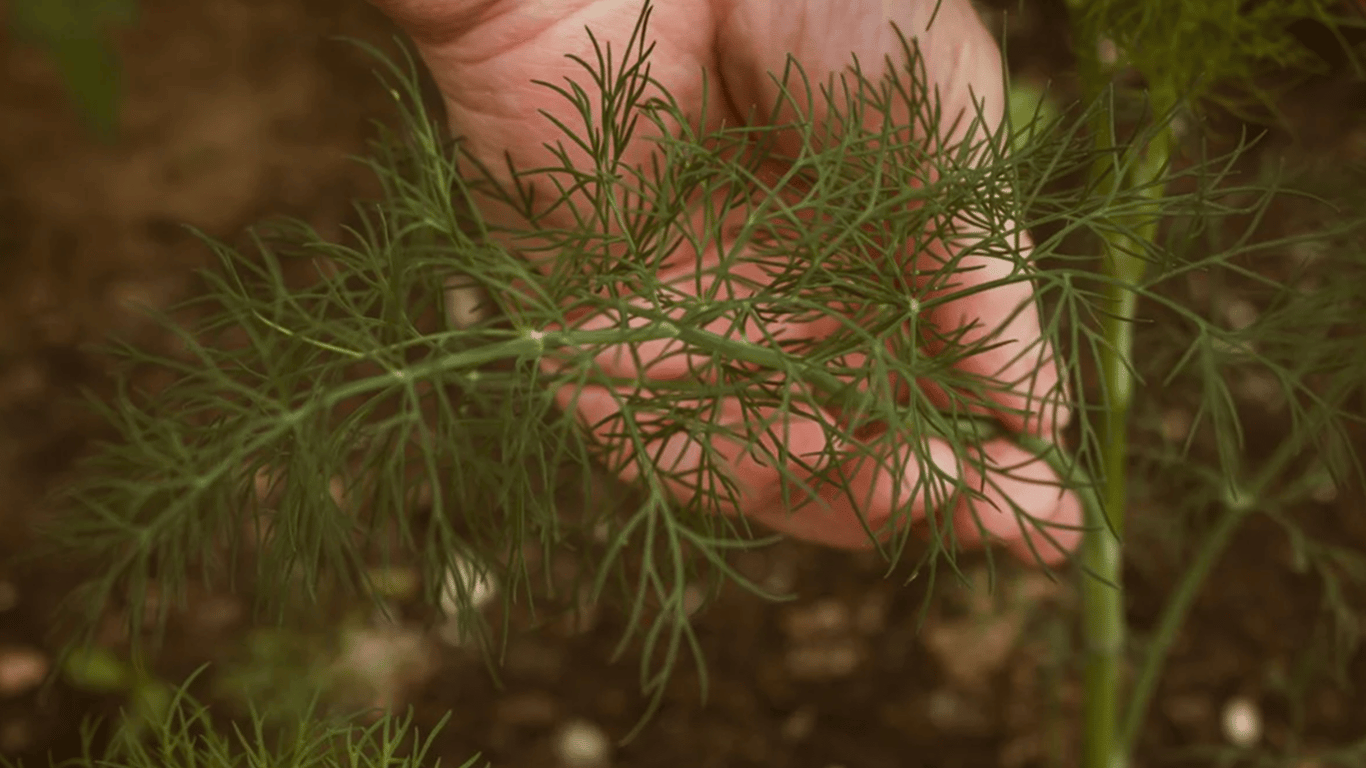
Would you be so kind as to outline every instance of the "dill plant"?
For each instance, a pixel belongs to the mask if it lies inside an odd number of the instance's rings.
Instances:
[[[1088,176],[1099,196],[1130,190],[1150,202],[1107,214],[1097,231],[1104,284],[1098,324],[1105,346],[1096,353],[1100,383],[1097,455],[1101,456],[1101,524],[1086,536],[1081,557],[1092,575],[1082,580],[1086,640],[1083,766],[1128,766],[1167,652],[1200,586],[1232,534],[1250,513],[1267,514],[1296,531],[1284,510],[1298,499],[1282,494],[1287,484],[1303,493],[1304,483],[1290,480],[1309,465],[1315,482],[1357,482],[1362,476],[1345,425],[1360,420],[1361,355],[1323,336],[1341,329],[1360,293],[1361,260],[1347,256],[1329,261],[1349,290],[1306,295],[1297,284],[1278,284],[1267,275],[1266,261],[1296,238],[1253,240],[1274,191],[1268,187],[1247,212],[1252,224],[1228,247],[1201,254],[1189,239],[1233,215],[1220,204],[1232,190],[1216,185],[1217,194],[1183,215],[1164,207],[1168,190],[1182,182],[1174,170],[1183,160],[1177,120],[1198,118],[1212,103],[1254,119],[1275,110],[1276,94],[1262,87],[1260,77],[1270,72],[1311,75],[1322,62],[1291,34],[1291,24],[1308,21],[1321,23],[1347,48],[1342,29],[1361,23],[1341,16],[1341,5],[1321,0],[1293,0],[1273,3],[1068,0],[1083,99],[1109,101],[1089,126],[1093,145],[1101,154]],[[1194,370],[1198,370],[1200,400],[1192,438],[1205,426],[1216,445],[1217,465],[1206,473],[1203,503],[1214,503],[1220,513],[1163,613],[1128,692],[1124,686],[1125,626],[1120,563],[1128,499],[1130,417],[1134,392],[1145,374],[1167,384]],[[1251,282],[1266,303],[1268,312],[1247,328],[1223,328],[1173,302],[1170,284],[1195,269]],[[1229,388],[1228,376],[1271,373],[1292,416],[1288,436],[1269,457],[1250,467],[1243,439],[1243,414]],[[1182,331],[1163,340],[1185,347],[1167,370],[1140,371],[1133,352],[1145,305],[1175,312]],[[1338,243],[1362,222],[1340,215],[1333,226],[1303,236],[1303,242]],[[1138,107],[1127,138],[1121,135],[1125,102]],[[1140,75],[1140,86],[1125,88],[1118,85],[1125,71]],[[1274,337],[1298,339],[1298,349],[1264,343]],[[1323,572],[1331,593],[1344,571]],[[1163,223],[1192,216],[1193,226],[1163,228]],[[1189,439],[1176,456],[1185,458],[1193,443]],[[1315,454],[1326,456],[1326,463],[1304,462]]]
[[[996,127],[973,115],[961,152],[935,155],[904,139],[904,126],[842,118],[836,143],[816,143],[814,126],[794,125],[807,141],[782,179],[761,177],[751,128],[696,134],[669,98],[644,98],[649,80],[648,5],[624,51],[599,44],[573,84],[545,83],[576,107],[582,125],[561,124],[565,140],[591,151],[594,167],[516,168],[511,188],[457,172],[459,145],[447,143],[417,94],[415,71],[386,63],[407,135],[383,133],[370,164],[385,186],[382,201],[357,207],[362,225],[336,244],[295,223],[247,256],[206,237],[220,264],[204,274],[208,292],[160,318],[181,344],[175,356],[124,346],[112,350],[130,365],[117,398],[94,404],[121,434],[84,464],[49,535],[53,547],[89,558],[98,574],[72,599],[88,616],[124,604],[135,643],[145,622],[161,627],[194,572],[217,585],[248,563],[263,608],[283,613],[326,594],[377,595],[369,566],[408,558],[422,567],[425,596],[435,605],[448,572],[473,559],[499,581],[505,601],[534,600],[524,555],[529,540],[548,553],[608,533],[602,548],[581,548],[595,600],[620,592],[631,640],[643,643],[641,686],[657,705],[669,672],[685,653],[706,672],[683,595],[694,578],[723,579],[775,600],[731,568],[727,554],[774,540],[723,514],[737,492],[713,446],[723,442],[776,467],[820,458],[790,456],[774,433],[720,424],[711,404],[729,396],[751,414],[773,409],[816,418],[833,442],[850,443],[878,424],[949,438],[963,464],[975,461],[969,447],[1002,430],[970,411],[986,385],[956,372],[952,363],[1000,339],[923,354],[918,323],[927,302],[907,289],[901,244],[942,238],[1017,265],[1007,279],[1033,285],[1078,411],[1062,446],[1018,436],[1085,499],[1088,528],[1075,572],[1084,602],[1086,707],[1084,766],[1127,765],[1168,646],[1219,551],[1247,515],[1268,514],[1286,529],[1332,589],[1350,555],[1304,536],[1287,510],[1325,476],[1346,484],[1360,471],[1345,431],[1366,376],[1353,337],[1337,333],[1361,307],[1362,265],[1354,220],[1278,240],[1256,239],[1256,224],[1278,189],[1237,177],[1244,144],[1221,156],[1178,155],[1174,118],[1196,107],[1211,83],[1248,74],[1248,61],[1290,56],[1269,20],[1211,2],[1239,19],[1211,61],[1173,69],[1175,49],[1152,46],[1210,30],[1215,11],[1198,2],[1073,3],[1084,98],[1054,118]],[[1143,378],[1193,381],[1202,398],[1195,430],[1215,442],[1217,465],[1201,468],[1187,510],[1220,509],[1127,684],[1128,646],[1121,575],[1130,415]],[[679,221],[685,204],[706,195],[747,214],[740,242],[752,242],[770,279],[749,299],[681,292],[657,279],[656,266],[681,246],[719,236]],[[904,44],[909,66],[875,83],[854,70],[839,88],[818,90],[793,65],[783,98],[832,99],[843,116],[905,104],[925,127],[939,123],[913,44]],[[1253,466],[1246,459],[1228,372],[1257,369],[1273,374],[1293,420],[1286,440]],[[1268,301],[1257,323],[1229,330],[1171,288],[1192,271],[1231,275],[1263,288]],[[705,374],[689,381],[612,381],[593,362],[604,350],[650,341],[671,341],[699,360]],[[876,542],[891,567],[910,557],[911,578],[957,573],[955,528],[931,514],[924,548],[910,548],[911,525]],[[1312,294],[1267,278],[1254,262],[1298,242],[1326,247],[1336,279]],[[622,416],[610,451],[554,402],[563,385],[619,391]],[[705,327],[782,315],[840,316],[839,330],[821,341],[746,340]],[[497,310],[467,327],[432,325],[450,278],[474,283]],[[702,473],[677,474],[653,461],[647,446],[672,434],[690,434],[702,448]],[[648,169],[625,167],[615,154],[644,120],[661,127],[658,162]],[[537,195],[577,193],[589,201],[570,230],[539,226]],[[184,750],[203,711],[187,703],[159,721],[163,750]],[[531,229],[500,229],[477,215],[476,192],[524,213]],[[594,469],[631,465],[638,476],[631,494],[593,495]],[[458,613],[491,654],[498,643],[461,587]],[[947,408],[913,391],[899,399],[896,382],[933,382],[950,395]],[[155,392],[137,388],[134,366],[171,370],[174,380]],[[1149,77],[1139,96],[1115,89],[1115,72],[1134,65]],[[1146,332],[1154,333],[1163,371],[1135,358]],[[1253,222],[1226,247],[1210,233],[1240,218]],[[1186,464],[1191,443],[1151,461],[1168,469]],[[890,428],[862,444],[871,458],[902,432]],[[1274,5],[1297,19],[1328,7],[1311,2]],[[1100,40],[1113,40],[1123,58],[1107,63],[1092,54]],[[616,326],[585,330],[576,319],[601,314],[621,319]],[[1038,235],[1030,265],[1014,246],[1027,230]],[[940,478],[941,499],[981,491]],[[136,742],[125,743],[124,765],[149,765]],[[547,273],[524,256],[550,253],[556,261]],[[935,284],[949,287],[958,264],[946,263]],[[315,273],[302,287],[285,278],[300,267]],[[161,596],[147,616],[146,591],[154,581]],[[839,473],[817,473],[817,481],[844,488]],[[212,748],[208,763],[229,765],[228,753]],[[1147,309],[1164,323],[1143,325]]]

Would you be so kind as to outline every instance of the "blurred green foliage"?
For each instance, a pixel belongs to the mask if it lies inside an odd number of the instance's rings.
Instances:
[[[1077,51],[1084,78],[1131,67],[1142,74],[1154,96],[1167,100],[1178,93],[1187,104],[1208,100],[1251,122],[1259,122],[1258,115],[1276,115],[1278,95],[1294,85],[1297,79],[1326,72],[1327,62],[1296,35],[1295,29],[1306,24],[1318,25],[1334,37],[1358,74],[1362,73],[1361,64],[1343,32],[1362,27],[1363,21],[1340,0],[1272,0],[1260,3],[1241,0],[1068,0],[1076,38],[1104,44],[1080,46]]]
[[[115,31],[134,22],[137,13],[136,0],[8,0],[8,25],[11,33],[19,42],[43,48],[57,68],[84,124],[102,140],[111,140],[117,135],[119,107],[122,94],[120,64],[113,36]]]

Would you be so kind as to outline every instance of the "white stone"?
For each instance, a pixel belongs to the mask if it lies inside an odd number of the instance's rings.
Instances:
[[[560,764],[569,768],[586,768],[604,766],[608,764],[611,745],[605,733],[596,725],[585,720],[571,720],[561,727],[555,737],[554,749]]]
[[[486,606],[497,594],[497,587],[487,569],[464,557],[457,555],[454,559],[454,566],[447,571],[440,607],[447,616],[456,616],[464,606],[460,598],[463,593],[468,599],[468,607],[478,610]]]
[[[464,277],[447,278],[445,285],[445,307],[447,316],[454,329],[467,329],[488,317],[489,313],[483,290]]]
[[[1232,298],[1225,301],[1221,307],[1226,323],[1232,330],[1239,331],[1246,329],[1256,322],[1260,313],[1256,306],[1249,301],[1241,298]]]
[[[1260,741],[1262,732],[1262,720],[1260,711],[1254,702],[1244,696],[1237,696],[1225,703],[1221,716],[1221,724],[1224,737],[1231,744],[1239,748],[1246,749],[1252,747]]]

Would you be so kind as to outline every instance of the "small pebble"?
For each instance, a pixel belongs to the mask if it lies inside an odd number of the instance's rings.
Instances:
[[[448,570],[442,594],[441,607],[448,616],[456,616],[464,606],[461,598],[463,594],[468,600],[468,606],[476,610],[483,609],[497,594],[497,589],[487,569],[464,557],[458,556],[454,559],[454,566]]]
[[[563,725],[556,734],[554,747],[559,763],[567,768],[590,768],[608,765],[610,746],[608,738],[599,726],[585,720],[571,720]]]
[[[783,618],[784,631],[791,637],[798,640],[817,635],[838,635],[847,631],[851,619],[848,606],[837,600],[825,599],[794,608],[786,612]]]
[[[8,697],[22,695],[42,683],[51,668],[47,656],[38,650],[27,648],[9,648],[0,650],[0,697]]]
[[[1250,748],[1260,741],[1262,730],[1262,721],[1260,711],[1254,702],[1244,696],[1237,696],[1226,702],[1221,715],[1221,724],[1224,737],[1230,744],[1242,749]]]
[[[1239,298],[1231,298],[1224,301],[1221,308],[1226,323],[1232,330],[1239,331],[1246,329],[1256,322],[1260,313],[1255,305],[1245,299]]]
[[[1180,442],[1186,440],[1192,426],[1193,417],[1187,410],[1176,408],[1170,408],[1163,413],[1161,421],[1161,433],[1168,442]]]
[[[490,309],[481,289],[467,278],[453,277],[447,280],[445,288],[445,306],[448,319],[455,328],[460,329],[470,328],[490,315]]]
[[[687,618],[693,618],[705,603],[707,595],[702,587],[694,584],[690,584],[685,587],[683,599],[683,609]]]

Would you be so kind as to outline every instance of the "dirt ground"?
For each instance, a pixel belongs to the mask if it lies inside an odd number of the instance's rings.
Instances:
[[[311,0],[143,0],[142,21],[122,38],[128,90],[119,141],[104,146],[83,133],[45,58],[0,36],[0,421],[0,662],[24,658],[41,671],[60,643],[53,610],[80,575],[62,561],[18,568],[11,559],[32,546],[29,526],[49,513],[42,501],[102,431],[70,401],[82,387],[108,392],[106,365],[80,346],[109,334],[137,342],[158,338],[133,305],[163,306],[194,291],[191,269],[207,263],[208,251],[177,226],[184,222],[237,244],[248,226],[280,213],[301,218],[328,238],[340,239],[354,200],[377,196],[378,185],[349,155],[363,153],[373,119],[392,123],[395,112],[362,53],[328,37],[347,34],[393,50],[388,22],[365,3]],[[832,766],[1041,766],[1076,740],[1079,692],[1071,588],[1020,570],[1008,571],[998,594],[944,586],[918,629],[925,586],[886,578],[876,560],[787,543],[738,562],[743,573],[801,596],[795,603],[771,606],[730,588],[696,618],[713,689],[704,705],[690,665],[678,669],[660,712],[633,743],[610,750],[613,766]],[[1192,745],[1224,743],[1220,720],[1232,700],[1244,699],[1262,714],[1264,745],[1311,750],[1366,739],[1366,654],[1350,656],[1341,686],[1319,675],[1327,654],[1316,578],[1291,570],[1284,537],[1269,524],[1253,523],[1237,536],[1177,641],[1143,743],[1144,765],[1208,765],[1213,758],[1182,753]],[[586,620],[514,639],[498,686],[476,656],[406,622],[370,629],[330,649],[354,669],[385,667],[376,697],[414,706],[419,727],[454,713],[433,747],[445,765],[458,765],[477,751],[496,766],[574,765],[560,750],[567,733],[623,736],[641,712],[636,654],[608,663],[624,619],[604,610]],[[72,754],[82,716],[113,713],[120,700],[59,684],[44,693],[20,672],[0,679],[0,755],[37,765]],[[1302,132],[1272,144],[1294,162],[1332,170],[1366,156],[1366,98],[1342,77],[1325,77],[1291,97]],[[205,593],[173,629],[161,672],[173,680],[203,663],[239,661],[252,631],[239,596]],[[1061,17],[1060,3],[1042,3],[1011,25],[1014,60],[1024,72],[1055,73],[1067,66],[1062,46],[1048,42]],[[1130,574],[1130,619],[1143,636],[1175,581],[1177,563],[1150,552]],[[1306,512],[1320,536],[1366,548],[1361,489],[1344,489]],[[1279,440],[1275,421],[1251,428],[1251,451]],[[979,556],[964,560],[971,575],[986,574]],[[1139,509],[1160,510],[1161,499],[1145,499]],[[275,696],[279,679],[254,689]]]

